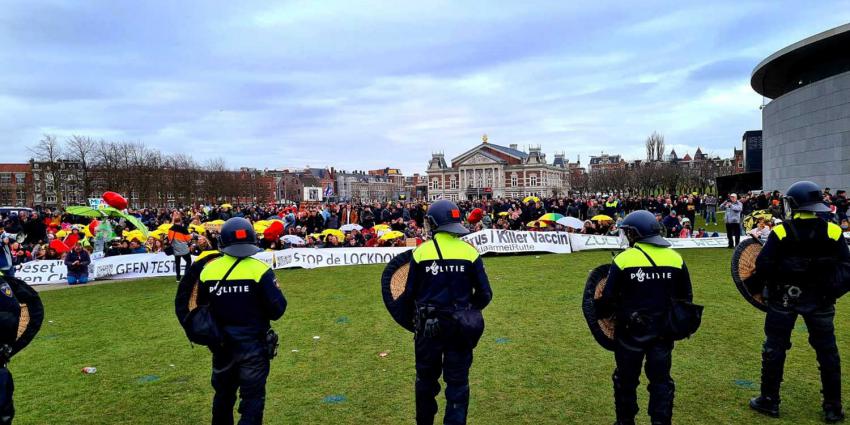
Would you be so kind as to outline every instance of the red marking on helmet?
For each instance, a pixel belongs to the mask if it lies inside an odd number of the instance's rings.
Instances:
[[[460,211],[456,209],[452,210],[451,209],[451,214],[452,218],[460,218]]]
[[[240,229],[235,231],[235,237],[240,240],[242,239],[246,239],[247,237],[247,231],[243,229]]]

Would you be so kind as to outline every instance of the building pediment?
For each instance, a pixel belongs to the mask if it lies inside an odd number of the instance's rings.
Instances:
[[[479,151],[457,163],[456,162],[456,166],[483,165],[493,165],[502,164],[506,162],[494,156],[490,155],[485,152]]]

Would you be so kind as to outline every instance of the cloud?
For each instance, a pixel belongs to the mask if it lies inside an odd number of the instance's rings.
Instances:
[[[83,3],[57,0],[49,3],[13,2],[6,4],[0,22],[0,116],[6,163],[28,159],[27,148],[48,131],[62,137],[78,134],[107,139],[140,141],[168,153],[189,153],[201,161],[222,155],[231,167],[334,166],[345,169],[400,167],[405,173],[423,172],[432,151],[445,151],[448,158],[470,149],[486,132],[494,144],[542,145],[544,152],[564,151],[573,160],[603,151],[639,158],[643,155],[643,139],[654,130],[664,133],[669,145],[692,152],[698,147],[726,156],[739,143],[742,131],[760,128],[759,97],[748,87],[749,73],[760,59],[799,39],[847,21],[850,16],[834,2],[817,3],[803,10],[770,2],[741,4],[731,1],[685,4],[672,11],[667,3],[651,1],[630,9],[609,1],[504,3],[495,8],[492,2],[285,2],[145,2],[132,5],[105,1]]]

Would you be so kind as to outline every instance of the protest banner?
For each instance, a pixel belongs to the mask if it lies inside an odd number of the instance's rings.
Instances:
[[[475,246],[480,254],[495,253],[517,253],[532,252],[567,253],[591,250],[619,250],[627,248],[617,236],[590,235],[561,232],[531,232],[487,229],[467,235],[462,238]],[[377,264],[386,264],[395,256],[414,247],[394,247],[390,248],[335,248],[331,249],[297,248],[258,253],[254,257],[275,269],[298,268],[310,269],[337,266]],[[89,279],[94,280],[170,276],[174,275],[174,258],[163,253],[123,255],[103,258],[101,253],[94,253],[89,268]],[[67,282],[67,268],[62,260],[39,260],[25,263],[16,271],[16,276],[33,285]],[[674,249],[709,248],[721,248],[727,245],[727,238],[668,239]],[[850,232],[844,235],[850,239]]]
[[[687,238],[679,239],[671,238],[665,239],[671,243],[671,247],[675,249],[704,248],[724,248],[728,246],[728,239],[724,237],[717,237],[715,238]]]
[[[533,252],[572,253],[569,233],[563,232],[540,232],[518,231],[488,229],[480,231],[465,236],[461,238],[476,247],[480,254],[493,253],[512,253]]]
[[[338,248],[330,249],[296,248],[283,250],[274,252],[275,269],[294,268],[298,267],[308,269],[336,266],[363,265],[368,264],[386,264],[395,256],[413,248],[405,247],[396,248]]]
[[[624,249],[628,246],[621,242],[620,238],[616,236],[595,235],[571,233],[570,238],[572,246],[572,250],[575,252],[589,250],[613,250]]]

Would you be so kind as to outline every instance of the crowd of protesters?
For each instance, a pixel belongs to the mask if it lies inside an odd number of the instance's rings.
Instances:
[[[139,219],[152,232],[146,239],[130,231],[133,227],[123,219],[109,218],[110,237],[98,246],[94,232],[86,230],[92,219],[49,209],[0,217],[0,271],[11,274],[19,264],[35,260],[64,260],[69,269],[69,283],[86,283],[88,266],[94,253],[105,256],[162,252],[175,257],[176,270],[188,268],[192,256],[218,248],[216,228],[205,224],[242,216],[253,222],[276,220],[282,223],[282,230],[271,237],[260,232],[258,244],[267,251],[298,247],[322,248],[407,246],[419,244],[425,238],[427,201],[363,203],[354,202],[316,203],[284,206],[266,205],[208,206],[131,209],[127,212]],[[600,235],[618,235],[617,223],[629,212],[642,209],[654,212],[669,238],[700,238],[720,235],[715,230],[707,231],[705,226],[717,226],[721,211],[730,247],[737,245],[742,233],[766,235],[776,220],[781,220],[784,214],[781,194],[775,192],[737,195],[731,194],[723,199],[711,194],[703,195],[652,196],[594,195],[553,198],[499,199],[457,202],[464,217],[479,208],[482,219],[464,223],[472,231],[487,229],[561,231]],[[833,218],[848,232],[847,212],[848,201],[844,190],[832,194],[827,188],[824,201],[833,207]],[[579,219],[583,225],[576,228],[538,219],[548,213]],[[755,211],[766,211],[772,219],[762,218],[752,224],[753,229],[742,229],[743,218]],[[72,246],[56,243],[67,239],[69,235],[75,235]],[[697,216],[704,225],[697,227]]]

